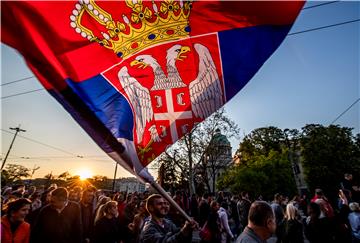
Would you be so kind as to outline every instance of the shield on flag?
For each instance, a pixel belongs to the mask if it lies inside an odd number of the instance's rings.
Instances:
[[[134,119],[133,140],[135,144],[135,148],[141,163],[145,165],[149,163],[169,146],[191,130],[195,124],[200,122],[221,107],[225,102],[224,84],[222,75],[217,34],[212,34],[189,39],[174,41],[144,50],[101,73],[111,85],[126,98],[130,105]]]

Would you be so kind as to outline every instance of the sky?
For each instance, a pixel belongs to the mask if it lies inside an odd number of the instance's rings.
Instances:
[[[287,36],[281,45],[246,86],[231,100],[225,106],[228,116],[236,122],[240,128],[241,137],[260,127],[271,126],[282,128],[300,129],[307,124],[315,123],[328,126],[352,104],[360,98],[360,78],[359,74],[360,64],[360,21],[328,28]],[[14,135],[7,132],[12,127],[20,126],[27,131],[19,134],[33,140],[17,137],[6,163],[19,164],[32,168],[39,166],[33,177],[42,177],[49,173],[56,175],[66,171],[73,175],[79,174],[86,169],[93,175],[103,175],[113,178],[115,163],[101,150],[61,106],[44,90],[1,99],[1,158],[4,158]],[[303,9],[290,32],[292,33],[353,20],[360,19],[360,1],[340,1],[318,7]],[[20,55],[12,49],[1,43],[1,84],[33,76]],[[35,77],[19,82],[0,86],[1,97],[43,88]],[[335,124],[353,128],[353,134],[360,133],[360,102],[356,102],[346,113],[336,120]],[[128,172],[119,167],[117,177],[131,176]],[[238,148],[239,140],[232,139],[231,143],[234,151]],[[305,8],[323,3],[323,2],[306,2]]]

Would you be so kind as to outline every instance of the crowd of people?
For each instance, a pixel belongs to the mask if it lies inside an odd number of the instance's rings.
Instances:
[[[282,243],[298,243],[307,241],[311,243],[325,243],[329,242],[360,243],[360,211],[358,195],[360,189],[351,184],[352,175],[346,174],[345,179],[339,186],[339,196],[337,205],[331,204],[322,189],[316,189],[313,197],[309,202],[305,196],[295,196],[290,200],[285,196],[278,193],[274,195],[273,201],[251,200],[248,192],[242,192],[238,195],[221,192],[214,194],[206,193],[199,197],[195,195],[189,196],[185,191],[178,191],[172,195],[174,200],[193,220],[187,220],[160,195],[149,191],[141,192],[112,192],[100,190],[92,186],[67,188],[51,185],[48,189],[32,187],[27,188],[22,185],[16,188],[6,187],[2,189],[1,206],[2,213],[1,226],[1,242],[6,243],[32,242],[61,243],[129,243],[142,242],[146,243],[159,242],[193,242],[195,238],[204,243],[225,243],[235,241],[239,243],[264,242],[268,241]]]

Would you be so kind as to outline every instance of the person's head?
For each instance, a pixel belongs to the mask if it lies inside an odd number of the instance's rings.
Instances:
[[[82,195],[81,202],[86,205],[92,204],[94,200],[95,196],[95,191],[90,188],[89,188],[85,190]]]
[[[323,189],[318,188],[316,189],[315,190],[315,195],[320,198],[324,196],[324,194],[322,190]]]
[[[351,181],[353,179],[353,175],[350,173],[345,173],[344,176],[345,179]]]
[[[281,194],[277,193],[274,195],[274,201],[278,203],[280,203],[282,199],[282,198]]]
[[[82,189],[80,186],[76,186],[70,191],[69,196],[69,200],[77,202],[80,202],[81,199]]]
[[[356,212],[360,212],[360,208],[359,203],[355,202],[353,202],[349,204],[349,207],[351,211]]]
[[[297,212],[297,208],[292,204],[294,203],[288,203],[286,207],[286,211],[285,216],[287,220],[294,220],[296,218]]]
[[[15,222],[23,222],[27,214],[29,213],[31,205],[31,201],[27,199],[23,198],[22,198],[9,202],[7,205],[7,209],[6,214],[10,220],[10,221]]]
[[[244,198],[248,199],[249,197],[248,192],[246,191],[242,191],[241,193],[241,197]]]
[[[96,212],[96,214],[94,222],[95,223],[102,218],[105,217],[111,218],[118,217],[119,211],[118,213],[117,203],[116,201],[112,201],[109,197],[110,200],[99,206],[99,208]]]
[[[211,200],[210,206],[211,210],[215,212],[217,212],[218,211],[220,207],[219,203],[215,200],[213,200],[212,202]]]
[[[321,211],[320,207],[317,203],[313,202],[312,202],[308,205],[307,212],[308,210],[308,215],[313,219],[318,219],[321,213]]]
[[[118,213],[117,202],[112,200],[110,201],[109,201],[102,206],[103,207],[103,211],[106,216],[113,217],[117,217],[118,215]]]
[[[251,228],[255,228],[259,229],[268,237],[275,232],[276,228],[276,223],[275,216],[271,207],[267,202],[263,201],[256,201],[251,204],[248,217],[249,225]]]
[[[138,213],[145,213],[146,211],[146,200],[144,200],[140,201],[140,202],[137,209],[138,209]]]
[[[69,197],[67,189],[63,187],[59,187],[51,191],[51,194],[50,203],[54,209],[63,209],[66,205],[68,201],[68,197]]]
[[[204,198],[202,199],[208,200],[209,196],[209,194],[208,193],[204,193],[202,197]]]
[[[169,206],[168,202],[160,195],[158,194],[154,194],[150,196],[149,196],[146,202],[146,208],[148,212],[152,217],[163,218],[168,214],[169,210]]]

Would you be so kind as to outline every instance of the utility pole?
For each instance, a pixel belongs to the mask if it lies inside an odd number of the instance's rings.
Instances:
[[[112,189],[113,193],[115,190],[115,186],[117,171],[118,164],[116,161],[116,164],[115,169],[113,182]]]
[[[20,124],[18,127],[14,128],[10,127],[10,130],[14,130],[16,131],[15,133],[12,141],[5,157],[2,163],[1,170],[2,171],[4,166],[5,166],[6,161],[12,147],[16,137],[19,132],[26,132],[26,130],[20,129]]]

